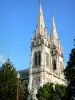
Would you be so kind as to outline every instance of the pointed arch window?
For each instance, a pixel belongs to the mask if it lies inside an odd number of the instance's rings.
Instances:
[[[35,65],[37,65],[37,53],[35,53],[35,60],[34,58],[35,62]]]
[[[41,65],[41,52],[39,51],[37,52],[35,52],[34,54],[34,58],[33,61],[34,59],[34,64],[35,66],[40,65]]]
[[[53,71],[57,70],[56,69],[56,61],[53,61]]]

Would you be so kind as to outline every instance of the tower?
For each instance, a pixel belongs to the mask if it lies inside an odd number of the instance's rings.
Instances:
[[[32,36],[31,43],[31,49],[30,62],[29,77],[29,82],[28,87],[30,95],[29,98],[33,98],[33,99],[37,100],[36,97],[37,90],[38,90],[40,86],[42,86],[48,82],[56,84],[58,83],[59,84],[64,84],[65,86],[65,80],[63,71],[64,67],[64,63],[62,51],[62,47],[61,47],[59,39],[57,34],[54,18],[54,16],[52,16],[52,20],[51,35],[49,36],[47,35],[47,31],[45,26],[43,14],[42,9],[41,2],[40,4],[38,16],[36,28],[35,34]]]

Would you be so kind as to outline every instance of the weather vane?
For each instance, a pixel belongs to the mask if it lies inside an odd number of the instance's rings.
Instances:
[[[74,40],[74,47],[75,45],[75,38]]]

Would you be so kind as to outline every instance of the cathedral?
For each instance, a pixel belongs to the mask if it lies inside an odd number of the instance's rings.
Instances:
[[[42,86],[48,82],[56,84],[61,84],[65,85],[66,84],[63,70],[64,70],[64,62],[63,51],[61,46],[60,41],[57,34],[56,27],[54,19],[54,16],[52,16],[52,23],[50,35],[47,34],[47,31],[45,25],[43,14],[41,3],[40,2],[39,8],[38,17],[37,21],[36,30],[34,34],[32,35],[31,42],[31,48],[30,61],[30,65],[29,69],[26,70],[22,73],[25,73],[25,76],[23,75],[25,78],[25,81],[28,82],[28,89],[30,94],[29,99],[30,100],[30,98],[33,98],[33,100],[37,100],[36,97],[37,90],[38,90],[40,86]],[[28,81],[26,81],[27,78]],[[21,74],[21,71],[20,72]]]

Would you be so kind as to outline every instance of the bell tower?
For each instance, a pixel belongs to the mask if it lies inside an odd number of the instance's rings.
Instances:
[[[64,77],[64,72],[63,74],[64,67],[64,63],[63,52],[62,48],[60,44],[60,41],[58,37],[55,24],[54,17],[53,15],[52,18],[52,23],[51,32],[50,41],[51,49],[50,47],[52,60],[53,73],[58,75],[59,76]]]
[[[50,48],[49,50],[50,46],[48,43],[47,34],[47,33],[44,21],[42,9],[41,3],[38,5],[40,6],[39,9],[38,17],[37,21],[36,30],[33,36],[32,35],[31,44],[31,54],[30,58],[31,56],[30,60],[30,64],[29,77],[29,84],[28,89],[29,87],[29,92],[31,93],[31,97],[34,99],[36,99],[36,93],[40,86],[43,86],[44,82],[44,75],[43,77],[44,73],[43,73],[46,66],[46,64],[48,68],[49,66],[49,59],[50,53],[49,55]],[[47,58],[47,60],[44,59]]]
[[[49,36],[47,35],[47,31],[45,26],[43,14],[42,9],[41,3],[38,5],[40,6],[39,9],[38,17],[36,26],[36,30],[33,35],[31,39],[31,48],[30,61],[29,76],[29,80],[28,89],[30,94],[29,96],[29,100],[30,100],[30,98],[37,100],[36,97],[37,90],[42,86],[48,82],[52,82],[55,84],[59,83],[57,84],[64,84],[65,86],[65,80],[63,71],[64,67],[64,63],[63,58],[62,49],[60,43],[60,42],[57,35],[55,23],[54,18],[54,16],[52,16],[52,22],[51,35]]]

